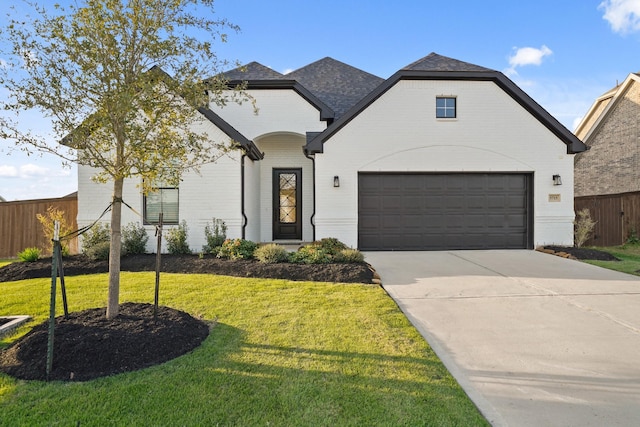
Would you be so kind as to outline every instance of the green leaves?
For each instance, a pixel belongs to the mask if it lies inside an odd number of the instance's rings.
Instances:
[[[66,146],[49,147],[42,138],[20,131],[18,116],[0,119],[0,134],[14,138],[21,144],[54,152],[68,159],[97,168],[96,180],[103,181],[139,176],[148,181],[162,178],[166,171],[184,164],[186,169],[197,169],[200,164],[214,161],[229,148],[227,141],[210,141],[195,125],[201,118],[195,109],[207,103],[206,90],[209,86],[213,99],[225,97],[226,81],[216,78],[205,87],[204,76],[219,75],[223,65],[212,51],[211,40],[224,40],[223,30],[238,30],[225,20],[214,19],[213,0],[86,0],[75,6],[63,7],[56,4],[52,13],[39,5],[34,5],[34,19],[25,19],[12,8],[9,25],[0,32],[0,58],[7,58],[7,67],[0,67],[0,84],[13,95],[10,99],[2,102],[2,109],[16,113],[36,107],[52,119],[55,138],[83,151],[71,159]]]

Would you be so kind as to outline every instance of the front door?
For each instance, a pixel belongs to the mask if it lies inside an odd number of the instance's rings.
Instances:
[[[301,240],[302,238],[302,171],[301,169],[273,169],[273,240]]]

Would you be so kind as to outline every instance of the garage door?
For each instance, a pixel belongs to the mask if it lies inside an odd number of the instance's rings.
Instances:
[[[474,173],[468,174],[363,174],[359,175],[358,247],[362,250],[427,250],[531,248],[531,174],[517,174]]]

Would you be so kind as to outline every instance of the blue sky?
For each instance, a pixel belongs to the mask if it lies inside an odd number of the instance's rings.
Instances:
[[[240,26],[242,32],[229,34],[228,43],[216,46],[219,58],[245,63],[256,61],[283,73],[296,69],[328,56],[384,78],[388,77],[401,68],[433,52],[503,72],[567,127],[572,130],[598,96],[625,79],[629,73],[640,71],[640,0],[484,0],[462,0],[446,2],[427,0],[269,0],[215,0],[218,15]],[[7,154],[5,141],[0,152],[0,195],[9,201],[62,196],[78,189],[76,169],[63,169],[60,160],[52,156],[28,157],[20,153]],[[46,130],[46,123],[34,113],[29,120],[34,127]]]

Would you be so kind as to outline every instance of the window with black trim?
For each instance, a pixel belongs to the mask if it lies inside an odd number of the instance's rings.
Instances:
[[[179,210],[179,191],[177,187],[158,187],[150,191],[144,198],[144,222],[147,224],[157,224],[159,221],[159,214],[163,212],[163,224],[179,224],[179,218],[178,214]]]
[[[436,97],[436,118],[456,118],[456,97]]]

